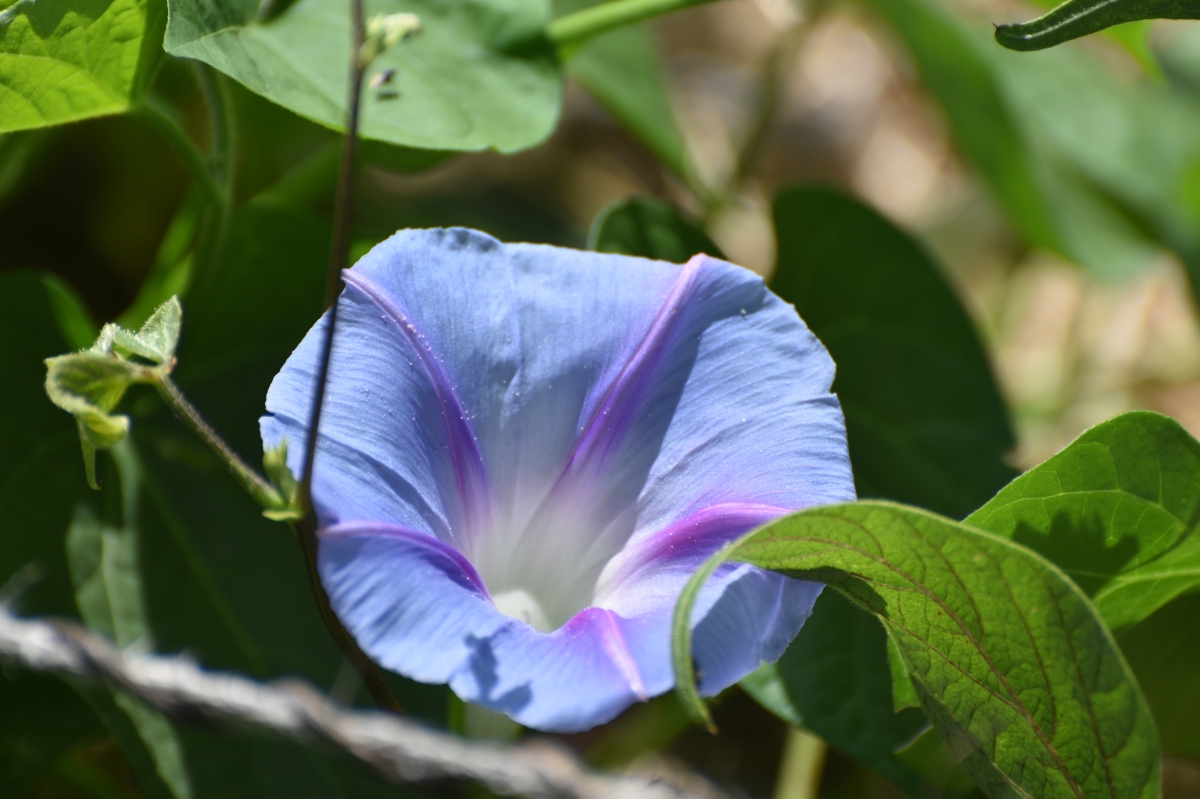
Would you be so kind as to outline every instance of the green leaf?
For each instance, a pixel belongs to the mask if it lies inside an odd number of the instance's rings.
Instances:
[[[971,321],[938,267],[920,245],[874,211],[835,190],[819,187],[796,187],[779,194],[774,211],[780,261],[770,287],[796,309],[829,350],[838,368],[834,388],[845,412],[851,460],[859,496],[885,498],[917,505],[960,519],[998,491],[1014,474],[1001,460],[1015,442],[987,358]]]
[[[169,364],[174,357],[179,338],[182,321],[182,309],[177,297],[172,296],[156,308],[136,333],[126,330],[118,325],[106,325],[105,330],[112,330],[114,346],[123,352],[145,358],[157,364]]]
[[[81,315],[70,319],[70,308],[81,309],[77,299],[59,282],[29,271],[0,274],[0,336],[7,344],[0,349],[0,367],[4,388],[0,393],[0,516],[4,521],[0,542],[0,588],[23,614],[74,615],[74,604],[63,544],[63,535],[78,499],[88,493],[79,464],[74,422],[47,400],[43,388],[44,358],[76,345],[63,331],[90,327],[91,322]],[[0,796],[20,796],[68,750],[103,733],[99,721],[82,699],[61,680],[6,670],[0,677]]]
[[[835,591],[824,591],[795,640],[777,663],[765,665],[740,683],[761,704],[793,725],[806,727],[824,738],[829,744],[874,769],[911,794],[920,794],[928,790],[914,773],[893,755],[929,725],[921,711],[912,709],[902,713],[893,713],[892,678],[887,659],[888,636],[879,621],[851,604]]]
[[[1200,444],[1173,419],[1154,413],[1133,411],[1088,430],[1061,452],[1017,478],[965,522],[1011,539],[1036,551],[1059,566],[1089,595],[1110,628],[1118,630],[1142,620],[1176,596],[1200,587]]]
[[[643,195],[612,203],[599,213],[593,223],[589,237],[589,248],[597,251],[634,255],[680,263],[685,262],[695,254],[704,253],[720,258],[725,257],[704,231],[702,221],[665,201]]]
[[[166,21],[166,4],[160,0],[19,0],[0,11],[0,109],[0,132],[62,124],[92,117],[124,112],[143,98],[161,54],[160,40]]]
[[[1195,686],[1195,626],[1186,614],[1196,608],[1195,592],[1200,586],[1200,444],[1174,420],[1154,413],[1131,412],[1092,428],[1055,456],[1021,476],[969,518],[966,522],[1012,539],[1041,553],[1062,568],[1093,600],[1110,628],[1120,631],[1120,644],[1145,690],[1159,724],[1165,748],[1181,756],[1200,757],[1200,735],[1195,732],[1195,716],[1200,713],[1200,695]]]
[[[1200,19],[1200,4],[1192,0],[1069,0],[1043,16],[1026,23],[996,26],[995,37],[997,42],[1011,50],[1028,51],[1044,49],[1124,23],[1152,19]]]
[[[1112,637],[1088,599],[1062,572],[1033,552],[1004,539],[923,511],[883,502],[864,502],[810,509],[765,525],[714,556],[689,582],[676,609],[673,648],[677,682],[686,706],[701,718],[708,714],[696,692],[691,655],[690,611],[702,584],[721,562],[731,559],[830,584],[864,609],[876,615],[896,642],[928,715],[983,790],[991,796],[1037,796],[1046,799],[1092,797],[1153,799],[1159,795],[1159,746],[1152,716]]]
[[[651,27],[647,22],[615,29],[588,40],[567,61],[567,69],[601,105],[636,136],[676,175],[683,177],[688,173],[685,144],[672,110],[669,88]],[[554,9],[557,17],[595,5],[591,0],[555,0]]]
[[[389,85],[398,98],[365,90],[360,133],[367,138],[426,149],[518,151],[537,144],[549,135],[557,121],[561,102],[561,79],[552,48],[541,34],[547,20],[547,6],[538,0],[460,0],[436,3],[425,0],[384,0],[370,9],[374,13],[416,13],[424,30],[418,38],[391,48],[374,60],[369,75],[394,68],[396,74]],[[348,5],[340,0],[300,0],[266,24],[255,20],[258,0],[169,0],[170,16],[164,47],[173,56],[198,59],[233,77],[248,88],[302,116],[339,130],[345,122],[349,38]]]

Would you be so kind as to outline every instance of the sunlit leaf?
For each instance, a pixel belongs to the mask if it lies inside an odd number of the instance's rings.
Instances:
[[[166,4],[161,0],[19,0],[0,11],[0,132],[55,125],[124,111],[143,97],[162,52],[161,39],[166,21]]]
[[[1007,540],[920,510],[879,501],[809,509],[769,524],[716,555],[691,579],[676,610],[674,652],[676,677],[686,705],[702,719],[708,713],[695,691],[690,634],[691,608],[702,584],[722,561],[732,559],[829,584],[878,617],[897,644],[927,714],[983,790],[991,796],[1034,796],[1046,799],[1096,797],[1152,799],[1159,794],[1159,746],[1152,716],[1112,637],[1085,595],[1060,571],[1037,554]]]
[[[1195,734],[1195,715],[1200,712],[1200,694],[1196,690],[1194,628],[1187,616],[1197,606],[1194,597],[1177,598],[1200,589],[1200,444],[1173,419],[1144,411],[1125,414],[1089,430],[1061,452],[1018,478],[966,521],[1012,539],[1041,553],[1069,574],[1093,600],[1109,626],[1121,632],[1120,643],[1145,689],[1169,751],[1186,756],[1200,756],[1200,735]]]
[[[370,75],[394,69],[387,93],[365,89],[361,132],[365,137],[413,147],[452,150],[495,149],[506,153],[533,146],[548,136],[557,121],[561,99],[561,78],[552,48],[539,36],[546,22],[547,7],[536,0],[453,0],[437,3],[426,0],[386,0],[371,7],[371,13],[416,13],[422,21],[422,35],[386,50],[371,66]],[[170,0],[170,19],[164,44],[168,53],[206,62],[259,94],[313,121],[339,129],[344,125],[348,78],[349,27],[348,4],[339,0],[300,0],[266,24],[255,20],[259,4],[245,0]]]
[[[1111,629],[1118,630],[1143,619],[1176,596],[1200,586],[1200,444],[1173,419],[1146,411],[1125,414],[1088,430],[1061,452],[1017,478],[965,521],[1036,550],[1061,568],[1089,595]]]

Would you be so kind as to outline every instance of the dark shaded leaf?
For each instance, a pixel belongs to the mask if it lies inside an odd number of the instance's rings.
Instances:
[[[990,497],[1014,475],[1001,459],[1015,443],[1004,406],[979,339],[965,310],[931,259],[912,238],[860,203],[830,188],[798,187],[780,193],[774,208],[780,261],[770,287],[793,305],[829,350],[838,368],[834,388],[845,411],[851,459],[859,496],[891,499],[917,505],[960,519]]]
[[[70,415],[53,406],[44,393],[45,359],[77,346],[69,337],[72,331],[94,338],[95,330],[71,292],[54,278],[31,272],[0,274],[0,367],[4,388],[0,393],[0,520],[0,585],[23,614],[75,615],[63,537],[77,502],[89,493],[79,458],[77,433]],[[21,796],[62,754],[82,742],[103,734],[99,720],[73,690],[59,680],[8,669],[0,677],[0,796]]]
[[[809,620],[777,663],[764,666],[740,684],[763,705],[792,724],[806,727],[821,736],[833,747],[859,760],[913,795],[929,791],[917,775],[895,757],[895,753],[929,725],[921,711],[912,708],[900,713],[893,712],[893,677],[888,667],[887,634],[879,621],[852,604],[835,591],[827,590],[820,597]]]
[[[589,237],[589,248],[598,251],[640,256],[680,263],[685,262],[695,254],[704,253],[720,258],[725,257],[704,231],[701,221],[666,201],[644,196],[639,196],[613,203],[601,211],[593,222]]]

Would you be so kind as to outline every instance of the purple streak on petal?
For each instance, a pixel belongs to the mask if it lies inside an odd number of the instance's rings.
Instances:
[[[588,608],[576,617],[586,614],[594,614],[597,631],[604,649],[625,678],[635,696],[642,701],[648,698],[647,690],[638,665],[632,653],[621,629],[619,616],[610,611],[598,608]]]
[[[614,382],[575,447],[564,469],[564,475],[586,464],[597,470],[619,446],[624,434],[636,418],[640,401],[647,392],[657,367],[672,344],[672,334],[677,326],[675,322],[680,316],[679,311],[690,295],[705,256],[695,256],[684,265],[651,327]]]
[[[457,568],[461,570],[465,581],[464,586],[476,592],[491,601],[490,595],[483,581],[474,567],[462,553],[440,540],[428,534],[398,525],[379,522],[366,522],[360,521],[335,524],[320,531],[320,536],[335,538],[339,536],[369,535],[387,538],[395,538],[417,543],[439,552]]]
[[[613,500],[601,491],[588,490],[591,483],[605,482],[604,471],[612,455],[619,449],[627,432],[637,420],[643,399],[651,389],[657,368],[671,348],[678,320],[684,315],[678,312],[690,297],[705,256],[697,256],[682,267],[648,331],[616,377],[574,446],[564,467],[526,526],[527,531],[556,526],[550,521],[565,507],[583,509],[586,504]],[[582,510],[581,518],[587,518],[587,510]]]
[[[441,406],[449,443],[449,452],[463,509],[465,528],[469,535],[483,526],[490,508],[488,477],[471,426],[446,375],[424,339],[411,322],[402,308],[361,271],[345,270],[342,277],[348,288],[355,289],[370,299],[384,311],[414,348],[436,392]]]
[[[617,580],[657,561],[672,561],[686,558],[707,557],[727,542],[752,529],[791,512],[787,508],[753,503],[721,503],[700,510],[679,521],[632,544],[620,553],[613,562],[618,570],[611,575]]]
[[[433,537],[397,525],[363,522],[332,526],[321,533],[318,552],[319,573],[335,613],[367,654],[381,665],[418,681],[446,683],[471,658],[477,643],[516,623],[496,610],[474,569],[456,549]]]

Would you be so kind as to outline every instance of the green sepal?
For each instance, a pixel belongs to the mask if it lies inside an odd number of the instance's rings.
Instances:
[[[305,515],[298,500],[298,484],[287,464],[287,455],[288,443],[285,437],[278,447],[265,449],[263,458],[264,470],[268,478],[283,500],[278,507],[269,508],[263,511],[263,516],[273,521],[290,522],[301,520]]]

